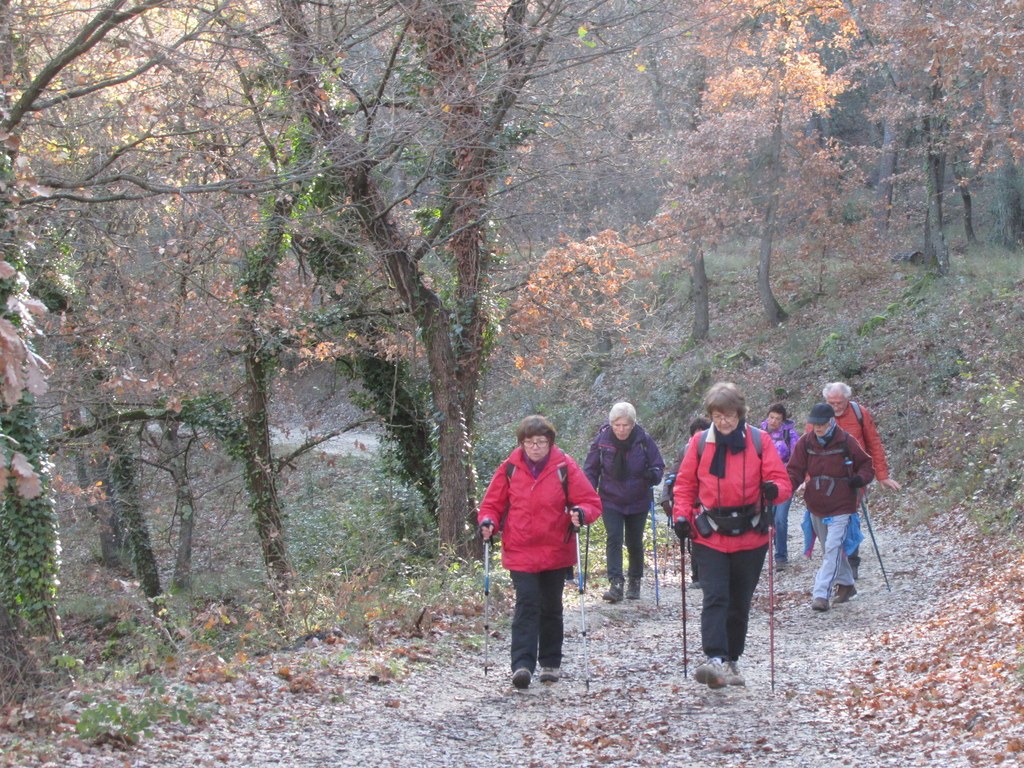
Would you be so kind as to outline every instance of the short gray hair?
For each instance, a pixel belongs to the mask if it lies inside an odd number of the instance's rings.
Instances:
[[[710,417],[715,411],[725,414],[735,413],[742,419],[746,418],[747,411],[745,397],[736,385],[731,382],[719,382],[712,385],[705,395],[704,402],[706,412]]]
[[[635,407],[630,402],[618,402],[613,405],[609,411],[608,420],[610,424],[617,419],[625,417],[631,424],[635,424],[637,419]]]
[[[839,392],[846,399],[850,399],[852,395],[852,389],[844,382],[839,381],[837,382],[832,382],[825,385],[822,391],[822,395],[826,400],[830,394]]]

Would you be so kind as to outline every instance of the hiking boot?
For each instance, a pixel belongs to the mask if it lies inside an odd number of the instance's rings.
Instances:
[[[635,600],[640,599],[641,582],[639,577],[629,577],[627,590],[625,595],[626,599]]]
[[[775,570],[780,572],[789,569],[788,560],[784,559],[777,559],[774,563]]]
[[[857,591],[854,585],[843,585],[841,584],[836,586],[836,592],[832,602],[835,604],[840,604],[848,602],[853,596],[857,594]]]
[[[560,676],[560,668],[556,667],[541,667],[539,677],[539,682],[544,683],[553,683],[558,681]]]
[[[623,580],[612,581],[610,588],[602,596],[604,600],[610,603],[617,603],[622,601],[624,596],[623,591]]]
[[[745,686],[745,680],[739,671],[737,661],[730,661],[725,664],[725,681],[728,686]]]
[[[691,589],[702,589],[701,583],[699,581],[695,580],[696,581],[691,581],[688,588]]]
[[[512,683],[515,688],[521,690],[528,688],[531,682],[532,674],[527,668],[519,668],[512,674]]]
[[[830,607],[829,602],[826,598],[814,598],[812,601],[811,606],[814,611],[820,612],[824,612],[828,611]]]
[[[726,668],[721,659],[716,657],[711,657],[703,664],[697,667],[694,673],[694,680],[698,683],[705,684],[712,689],[719,689],[726,686]]]

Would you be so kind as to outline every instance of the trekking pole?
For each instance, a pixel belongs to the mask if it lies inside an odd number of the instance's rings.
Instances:
[[[584,570],[582,566],[579,527],[572,526],[575,532],[577,561],[577,570],[578,588],[581,616],[581,626],[584,661],[585,684],[587,692],[589,692],[590,678],[588,649],[587,644],[587,630],[585,606],[585,581]]]
[[[490,566],[490,539],[484,540],[484,592],[485,600],[484,623],[485,638],[484,649],[485,656],[484,661],[484,675],[487,676],[489,665],[489,637],[490,633],[489,616],[489,588]]]
[[[768,557],[769,561],[768,573],[769,589],[769,604],[768,608],[769,622],[770,679],[771,691],[775,692],[775,637],[774,606],[775,602],[774,579],[774,558],[772,550],[775,532],[774,522],[769,527]],[[772,511],[774,519],[774,506]]]
[[[584,575],[583,584],[585,590],[589,574],[589,555],[590,533],[590,528],[589,524],[586,528],[586,538],[584,558],[584,564],[583,571]]]
[[[680,539],[680,557],[681,563],[680,578],[681,588],[682,622],[683,657],[684,679],[688,676],[687,628],[686,586],[686,542]]]
[[[650,507],[653,546],[654,568],[655,591],[656,607],[660,607],[659,579],[658,562],[658,548],[655,505],[652,497]]]
[[[891,587],[882,560],[879,548],[872,527],[866,503],[866,499],[862,496],[861,505],[875,552],[887,587],[887,591],[891,593]]]

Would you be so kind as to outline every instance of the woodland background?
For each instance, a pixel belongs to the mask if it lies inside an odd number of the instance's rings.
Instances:
[[[757,414],[779,398],[801,415],[825,381],[844,378],[878,415],[911,519],[966,504],[987,530],[1016,537],[1023,507],[1020,378],[1024,4],[1017,2],[440,2],[146,2],[88,6],[56,2],[0,3],[0,350],[2,357],[0,560],[0,700],[11,705],[65,685],[126,674],[162,680],[189,653],[249,654],[336,629],[374,643],[478,599],[472,516],[476,501],[525,413],[547,412],[578,459],[611,402],[628,398],[670,456],[709,383],[726,377],[743,385]],[[156,695],[152,712],[110,705],[79,731],[135,741],[139,723],[189,712]]]

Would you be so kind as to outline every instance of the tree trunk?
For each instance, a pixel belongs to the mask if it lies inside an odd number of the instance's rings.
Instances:
[[[780,201],[782,172],[783,119],[784,107],[781,97],[776,108],[775,120],[769,150],[769,161],[767,177],[768,200],[764,211],[759,252],[757,287],[766,318],[771,325],[777,325],[787,319],[787,315],[774,296],[770,281],[770,271],[774,233],[776,226]]]
[[[23,701],[31,690],[38,684],[40,677],[34,658],[28,653],[19,633],[13,617],[9,614],[3,600],[0,600],[0,707]]]
[[[941,147],[943,139],[944,123],[940,116],[942,92],[941,84],[936,79],[930,90],[930,113],[924,117],[924,132],[926,140],[926,155],[925,162],[927,202],[923,251],[926,263],[933,263],[940,274],[945,275],[949,273],[949,253],[944,237],[943,203],[946,157]]]
[[[148,526],[143,513],[138,482],[138,467],[137,454],[122,426],[115,426],[106,433],[111,451],[111,484],[112,504],[124,528],[133,567],[144,594],[151,599],[162,593],[158,564],[152,547]]]
[[[882,134],[881,153],[878,166],[878,179],[876,193],[875,219],[879,233],[885,233],[889,229],[894,193],[894,181],[897,170],[898,154],[897,132],[891,119],[887,117],[882,120]]]
[[[175,589],[180,590],[188,589],[191,581],[192,548],[195,514],[195,497],[191,485],[188,444],[182,447],[179,432],[180,424],[171,421],[165,430],[164,436],[171,453],[169,464],[170,473],[175,487],[176,501],[175,505],[178,522],[178,538],[172,584]]]
[[[504,20],[506,68],[491,90],[479,87],[486,80],[476,68],[485,64],[476,53],[477,39],[466,35],[465,9],[456,4],[429,1],[399,4],[420,47],[416,53],[434,80],[425,97],[444,131],[443,199],[436,207],[443,213],[426,236],[405,233],[395,215],[396,205],[385,197],[386,186],[374,175],[378,166],[391,161],[369,155],[363,137],[347,131],[348,119],[334,111],[329,100],[320,99],[322,63],[302,5],[294,0],[279,0],[282,30],[290,41],[289,94],[333,167],[326,172],[344,192],[344,203],[358,218],[363,235],[389,275],[399,299],[414,318],[425,350],[436,422],[439,487],[437,517],[440,546],[462,558],[476,554],[480,543],[472,534],[476,481],[471,452],[471,439],[479,381],[486,352],[487,315],[484,304],[491,261],[486,214],[490,186],[501,169],[495,161],[508,114],[527,81],[523,73],[530,45],[540,44],[524,34],[525,0],[509,2]],[[420,261],[430,253],[444,262],[450,282],[442,295]]]
[[[286,615],[291,609],[287,596],[293,574],[288,558],[283,523],[283,514],[276,486],[276,475],[269,429],[269,417],[272,395],[272,383],[278,360],[272,345],[265,337],[260,319],[266,307],[272,304],[272,291],[283,248],[283,243],[293,202],[292,198],[283,196],[275,201],[273,209],[264,222],[263,242],[247,254],[245,271],[242,277],[247,312],[241,322],[241,335],[245,341],[243,354],[245,373],[243,392],[246,440],[242,458],[250,508],[261,546],[263,560],[280,609]]]
[[[972,197],[969,180],[962,176],[957,183],[963,205],[963,217],[965,238],[968,244],[973,244],[977,242],[977,238],[973,226],[973,210]]]
[[[48,625],[54,637],[61,635],[56,608],[59,562],[58,524],[49,490],[49,464],[47,444],[38,426],[38,415],[34,398],[25,391],[18,402],[8,409],[0,407],[0,433],[4,438],[0,443],[0,465],[11,466],[14,461],[27,462],[35,473],[38,484],[31,492],[15,483],[14,473],[9,474],[6,482],[0,489],[0,595],[9,610],[33,625]]]
[[[285,596],[292,579],[292,571],[288,561],[283,526],[283,517],[277,492],[268,419],[268,410],[270,403],[270,387],[275,365],[274,357],[263,350],[257,327],[251,327],[245,355],[246,384],[245,389],[245,420],[247,440],[245,455],[245,479],[250,498],[250,506],[261,545],[264,562],[282,610],[288,613],[288,602]]]
[[[106,492],[95,498],[91,490],[99,484],[102,489],[110,489],[109,462],[106,455],[98,456],[96,470],[90,473],[86,458],[79,453],[75,458],[76,474],[80,488],[86,491],[86,508],[91,518],[97,523],[99,530],[100,553],[102,565],[109,570],[123,570],[129,568],[129,558],[123,529]]]
[[[101,560],[104,567],[116,571],[126,571],[131,569],[130,554],[124,530],[109,493],[112,487],[109,454],[105,449],[96,452],[92,469],[82,451],[76,452],[75,463],[77,480],[80,488],[86,491],[87,511],[98,526]],[[64,416],[65,425],[82,425],[78,409],[69,409]],[[99,420],[112,412],[109,405],[102,402],[95,410],[95,417]]]
[[[691,338],[695,344],[709,339],[709,298],[708,281],[703,251],[699,243],[695,242],[691,245],[690,252],[692,291],[692,295],[694,306],[694,317]]]
[[[1021,179],[1017,166],[1011,152],[1004,146],[998,151],[1002,158],[995,175],[994,198],[996,241],[1006,249],[1016,249],[1024,239],[1024,216],[1022,212]]]

